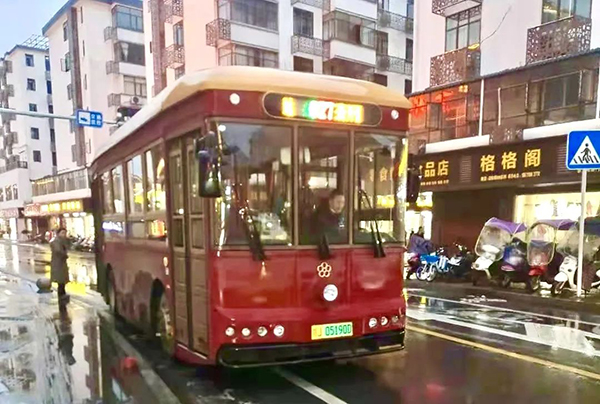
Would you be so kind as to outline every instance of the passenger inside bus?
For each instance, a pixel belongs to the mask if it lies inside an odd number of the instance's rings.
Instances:
[[[327,241],[331,243],[343,243],[347,237],[347,230],[345,220],[345,215],[344,211],[346,202],[344,193],[339,190],[334,190],[329,195],[329,197],[318,206],[311,216],[310,224],[311,228],[311,234],[313,242],[317,242],[324,235],[327,237]]]

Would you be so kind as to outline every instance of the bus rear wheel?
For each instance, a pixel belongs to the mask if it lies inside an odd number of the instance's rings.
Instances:
[[[173,356],[175,344],[173,324],[170,307],[166,295],[162,293],[155,312],[155,335],[159,341],[162,348],[169,356]]]

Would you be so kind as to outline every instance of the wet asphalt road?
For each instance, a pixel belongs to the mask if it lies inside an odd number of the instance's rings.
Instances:
[[[190,367],[168,360],[152,341],[120,322],[99,314],[105,310],[97,295],[76,285],[71,291],[73,298],[65,314],[59,312],[55,296],[35,294],[29,283],[10,277],[0,277],[0,383],[0,402],[145,403],[162,402],[149,382],[114,335],[124,335],[129,343],[139,351],[148,363],[183,403],[538,403],[600,403],[600,317],[591,310],[579,313],[569,304],[566,308],[550,307],[543,298],[524,300],[490,291],[483,297],[466,287],[456,286],[426,291],[419,283],[409,282],[409,327],[404,351],[351,360],[248,370],[234,370]],[[32,279],[44,272],[43,251],[14,245],[0,245],[0,268]],[[33,371],[36,382],[27,391],[46,394],[43,401],[19,401],[3,392],[3,384],[11,392],[8,381],[21,387]],[[24,345],[10,348],[3,333],[8,328],[13,341],[30,341]],[[13,336],[19,334],[19,325],[28,324],[28,338]],[[86,265],[89,257],[74,258],[76,264]],[[44,381],[53,379],[51,389]],[[36,352],[32,357],[23,353]]]

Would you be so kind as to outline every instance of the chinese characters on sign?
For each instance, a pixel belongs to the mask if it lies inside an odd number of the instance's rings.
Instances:
[[[485,154],[480,157],[481,182],[488,182],[529,178],[540,177],[541,173],[540,169],[541,165],[541,148],[531,148],[522,153],[515,151],[504,151],[500,154]],[[498,164],[495,163],[498,159]]]
[[[420,168],[422,175],[422,186],[441,185],[445,185],[449,184],[449,161],[444,159],[437,161],[428,161],[423,165]]]

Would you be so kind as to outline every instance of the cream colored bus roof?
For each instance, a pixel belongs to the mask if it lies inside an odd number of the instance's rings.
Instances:
[[[258,67],[236,66],[228,66],[208,69],[189,74],[181,78],[165,89],[131,119],[115,132],[107,143],[99,149],[96,158],[100,156],[165,110],[172,106],[201,91],[212,90],[251,91],[270,92],[317,97],[328,99],[361,103],[369,103],[404,109],[409,109],[412,105],[401,93],[380,85],[370,82],[335,76],[296,72]]]

